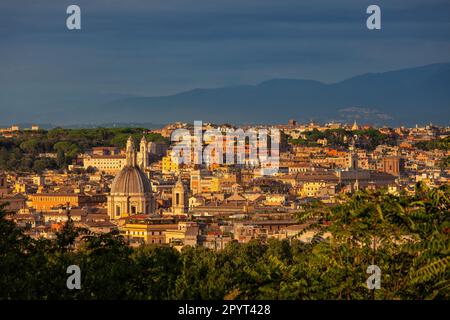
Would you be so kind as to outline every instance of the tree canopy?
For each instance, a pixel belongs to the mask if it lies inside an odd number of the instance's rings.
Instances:
[[[70,220],[58,234],[56,240],[32,239],[7,218],[4,210],[0,210],[0,299],[449,299],[450,292],[449,185],[434,190],[418,185],[415,195],[393,195],[382,192],[357,192],[342,199],[339,205],[332,207],[314,203],[298,214],[298,221],[308,225],[298,236],[308,232],[312,233],[312,242],[303,242],[298,239],[261,241],[256,239],[244,244],[233,242],[220,252],[201,247],[186,247],[180,252],[168,246],[144,245],[138,248],[130,248],[121,236],[113,234],[94,234],[74,227]],[[69,290],[66,286],[66,268],[73,263],[81,268],[82,285],[80,290]],[[366,281],[369,276],[366,272],[369,265],[377,265],[381,270],[381,289],[372,291],[367,288]]]
[[[36,132],[28,131],[21,132],[16,136],[12,138],[0,138],[0,170],[11,170],[27,172],[35,172],[39,173],[46,169],[65,169],[76,158],[79,153],[87,151],[93,147],[100,146],[114,146],[120,148],[125,148],[127,138],[131,135],[138,142],[143,134],[148,141],[168,141],[159,134],[151,133],[142,134],[146,130],[142,128],[107,128],[85,129],[68,129],[56,128],[48,131],[41,130]],[[49,153],[57,154],[55,159],[45,155]]]

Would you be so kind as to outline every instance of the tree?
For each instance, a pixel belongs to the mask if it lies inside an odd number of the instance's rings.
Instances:
[[[232,242],[224,250],[216,251],[201,247],[185,247],[180,253],[172,248],[153,245],[144,245],[138,248],[129,247],[123,237],[114,233],[96,234],[75,227],[70,218],[54,240],[32,239],[7,218],[4,207],[0,205],[0,299],[446,299],[450,298],[449,285],[449,230],[449,204],[450,186],[445,186],[432,190],[419,184],[414,195],[391,195],[381,191],[363,191],[344,196],[339,204],[331,207],[318,202],[311,204],[298,214],[298,221],[306,227],[299,233],[298,240],[254,239],[245,244]],[[82,272],[82,286],[80,290],[68,290],[66,286],[68,265],[78,265]],[[382,270],[381,289],[374,291],[367,289],[367,266],[376,264]],[[312,234],[312,241],[303,242],[301,236],[307,232]]]
[[[450,205],[450,186],[446,185],[438,189],[431,190],[422,184],[417,184],[418,194],[415,201],[409,204],[410,214],[413,221],[410,225],[411,230],[415,236],[410,243],[405,246],[404,250],[409,253],[413,254],[414,258],[408,276],[411,285],[418,287],[419,291],[423,294],[422,298],[448,298],[450,295],[450,224],[450,217],[449,213]]]
[[[57,155],[56,162],[58,167],[60,168],[64,168],[66,165],[66,158],[65,154],[62,150],[58,150]]]
[[[41,150],[40,145],[40,143],[38,139],[32,138],[34,139],[27,140],[25,141],[20,144],[20,148],[25,152],[31,154],[39,152]]]
[[[383,273],[383,284],[381,290],[377,290],[372,297],[390,299],[403,298],[448,297],[448,258],[449,249],[448,226],[449,217],[448,206],[448,186],[433,191],[425,190],[419,186],[414,197],[403,195],[395,196],[380,192],[358,192],[343,199],[343,203],[333,208],[317,206],[298,215],[301,222],[314,221],[306,230],[316,230],[317,237],[328,231],[331,235],[330,240],[318,242],[314,249],[315,256],[320,258],[318,268],[324,265],[333,266],[322,275],[322,279],[329,279],[333,289],[338,288],[336,293],[338,298],[370,298],[369,292],[364,284],[365,268],[372,264],[378,265]],[[429,286],[416,286],[420,283],[427,283]]]

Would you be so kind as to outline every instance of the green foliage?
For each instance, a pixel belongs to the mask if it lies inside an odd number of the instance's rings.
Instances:
[[[131,135],[135,138],[136,142],[142,137],[143,128],[111,128],[81,129],[68,129],[56,128],[48,131],[40,131],[36,132],[26,131],[22,132],[17,136],[13,138],[0,138],[0,170],[11,170],[29,172],[41,172],[46,169],[65,169],[68,165],[72,163],[79,153],[84,152],[96,146],[116,146],[121,148],[125,146],[127,138]],[[167,141],[165,138],[158,134],[145,134],[148,141]],[[40,153],[56,153],[57,158],[55,159],[40,157]]]
[[[224,250],[216,252],[202,247],[186,247],[180,252],[167,246],[145,245],[134,249],[129,247],[121,236],[113,234],[94,234],[75,228],[70,220],[58,234],[56,240],[31,239],[6,218],[6,214],[0,209],[0,299],[446,299],[450,298],[449,283],[450,275],[449,204],[450,186],[432,190],[418,184],[415,196],[402,195],[396,196],[379,192],[359,192],[341,199],[342,203],[333,207],[325,206],[317,201],[298,214],[298,222],[307,226],[300,234],[299,239],[281,240],[270,239],[266,242],[253,240],[246,244],[231,243]],[[67,267],[73,264],[80,266],[82,273],[82,290],[66,289]],[[382,271],[381,289],[371,292],[366,285],[368,265],[378,265]],[[298,240],[307,232],[313,233],[313,242],[303,242]]]
[[[32,171],[36,172],[37,173],[41,173],[48,169],[52,170],[58,168],[57,163],[54,159],[48,158],[39,158],[41,159],[36,159],[33,163],[32,168],[31,166]],[[24,171],[27,171],[25,168]]]
[[[442,139],[438,139],[430,141],[419,142],[415,144],[416,147],[420,149],[428,151],[437,149],[439,150],[443,150],[447,151],[450,150],[450,137],[446,137]]]
[[[20,150],[21,148],[24,152],[32,154],[33,153],[39,150],[42,150],[42,146],[39,140],[34,138],[32,138],[21,143],[20,146]]]
[[[299,138],[295,139],[293,138],[289,138],[288,141],[289,143],[297,146],[306,147],[316,147],[321,146],[320,144],[314,141],[310,141],[305,139]]]
[[[358,130],[354,131],[342,129],[328,129],[324,131],[320,131],[316,129],[309,131],[303,132],[304,138],[295,139],[291,138],[287,141],[295,145],[312,147],[321,145],[317,141],[320,139],[327,139],[328,145],[335,147],[344,146],[348,146],[348,142],[352,139],[354,135],[358,135],[358,143],[359,147],[371,150],[375,149],[379,144],[394,144],[396,140],[395,136],[392,137],[381,133],[375,129]]]
[[[440,165],[441,169],[449,169],[450,167],[450,156],[446,157],[440,161]]]

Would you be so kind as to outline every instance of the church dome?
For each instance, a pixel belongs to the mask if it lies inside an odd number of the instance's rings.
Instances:
[[[125,166],[116,176],[112,183],[111,190],[111,194],[138,194],[151,193],[151,185],[149,180],[146,176],[138,167],[134,166]]]
[[[151,193],[151,185],[149,180],[146,176],[140,169],[137,165],[136,160],[136,154],[132,137],[130,137],[127,142],[126,153],[126,166],[118,173],[113,181],[111,188],[111,194],[142,194]]]

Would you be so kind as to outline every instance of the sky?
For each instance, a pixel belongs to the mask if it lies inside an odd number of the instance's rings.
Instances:
[[[0,111],[13,108],[20,110],[32,105],[37,115],[40,108],[70,105],[87,102],[94,103],[126,95],[147,96],[167,95],[196,88],[206,88],[257,83],[274,78],[312,79],[330,83],[368,72],[381,72],[441,62],[450,62],[450,1],[446,0],[341,0],[142,0],[1,0],[0,5]],[[372,32],[366,28],[366,8],[371,4],[380,5],[382,12],[382,30]],[[66,28],[66,7],[75,3],[81,7],[82,30],[70,31]]]

